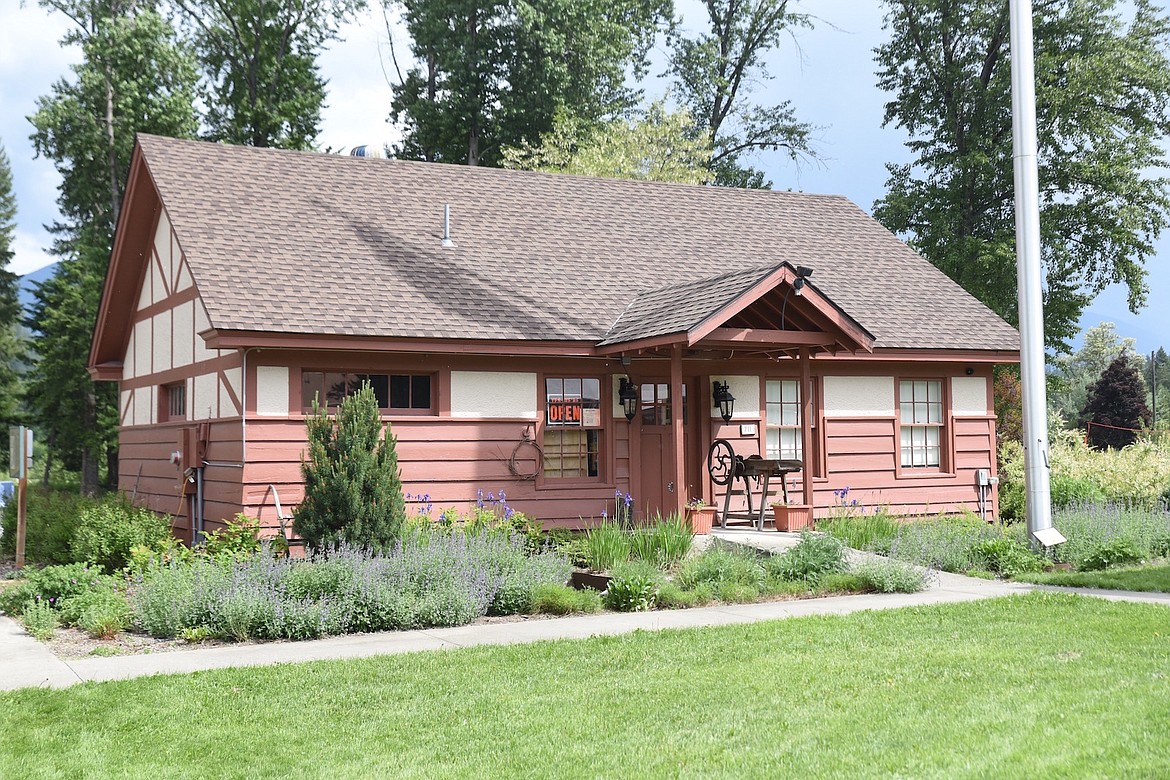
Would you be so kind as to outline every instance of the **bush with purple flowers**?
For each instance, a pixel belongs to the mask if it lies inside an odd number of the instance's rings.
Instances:
[[[151,565],[133,581],[129,598],[137,622],[153,636],[172,637],[202,626],[217,636],[234,639],[308,638],[326,635],[466,624],[487,614],[508,614],[531,611],[534,590],[546,583],[565,583],[571,567],[566,559],[549,552],[529,556],[521,537],[436,530],[412,533],[380,555],[344,545],[302,561],[259,556],[243,560],[160,561]]]

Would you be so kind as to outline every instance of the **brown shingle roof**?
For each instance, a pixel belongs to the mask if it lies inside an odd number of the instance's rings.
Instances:
[[[1018,350],[1018,333],[844,197],[627,181],[228,146],[143,135],[138,142],[216,329],[405,337],[603,341],[624,327],[642,334],[646,328],[630,326],[630,311],[655,299],[649,292],[693,284],[693,305],[682,307],[654,327],[671,327],[715,304],[730,278],[750,284],[784,261],[813,266],[816,286],[876,337],[875,347]],[[443,204],[451,204],[453,248],[441,247]]]

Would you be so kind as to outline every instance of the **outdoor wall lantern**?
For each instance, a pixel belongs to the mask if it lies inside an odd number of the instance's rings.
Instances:
[[[813,272],[812,268],[802,265],[798,265],[796,269],[796,277],[793,283],[793,289],[798,297],[803,295],[802,291],[806,281],[807,277],[811,276]]]
[[[618,395],[627,421],[632,421],[637,413],[638,399],[637,387],[630,381],[628,377],[621,377]]]
[[[714,405],[718,406],[721,416],[725,423],[729,423],[733,417],[735,397],[730,393],[728,383],[715,380],[713,383],[713,397]]]

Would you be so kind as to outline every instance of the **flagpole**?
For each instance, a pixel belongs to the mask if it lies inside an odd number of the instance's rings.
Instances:
[[[1027,521],[1029,534],[1045,547],[1063,540],[1052,524],[1045,372],[1039,206],[1032,10],[1031,0],[1009,0],[1010,27],[1013,139],[1019,326],[1021,341],[1021,365]]]

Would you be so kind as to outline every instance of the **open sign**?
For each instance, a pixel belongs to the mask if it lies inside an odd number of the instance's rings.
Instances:
[[[549,425],[572,426],[582,426],[583,404],[581,398],[569,398],[557,397],[548,399],[547,408],[547,421]]]

